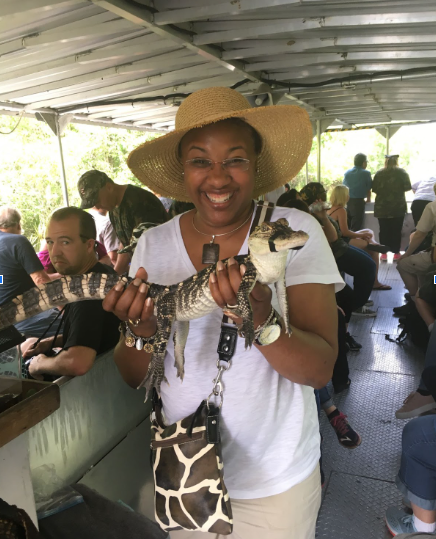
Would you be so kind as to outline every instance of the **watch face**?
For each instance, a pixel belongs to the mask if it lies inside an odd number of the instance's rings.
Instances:
[[[281,326],[277,324],[273,324],[266,327],[261,333],[258,338],[259,342],[263,345],[271,344],[277,340],[280,336],[281,332]]]

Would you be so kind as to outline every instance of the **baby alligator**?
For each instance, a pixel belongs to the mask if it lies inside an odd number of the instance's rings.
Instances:
[[[140,386],[145,386],[147,395],[154,386],[159,393],[161,382],[166,380],[164,370],[164,359],[173,323],[177,323],[174,336],[175,352],[175,366],[179,377],[183,379],[184,373],[184,350],[189,330],[189,321],[205,316],[217,308],[209,289],[209,274],[217,269],[215,264],[206,268],[182,282],[167,286],[149,283],[149,295],[154,301],[157,320],[157,330],[154,341],[154,350],[147,374]],[[253,345],[254,331],[251,306],[248,298],[257,280],[265,284],[275,284],[279,303],[287,333],[290,333],[285,281],[286,262],[289,249],[301,247],[307,242],[308,236],[304,231],[292,231],[285,219],[280,219],[274,222],[265,222],[258,226],[250,236],[248,242],[250,254],[235,256],[238,264],[245,264],[247,269],[243,277],[237,295],[237,308],[233,311],[242,318],[242,330],[245,336],[245,347]],[[95,273],[80,275],[66,276],[54,281],[35,287],[0,307],[0,330],[54,307],[81,300],[103,299],[112,288],[120,281],[128,284],[132,279],[125,277]]]

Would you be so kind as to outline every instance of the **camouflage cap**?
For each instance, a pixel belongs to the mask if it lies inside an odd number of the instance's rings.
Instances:
[[[326,191],[322,184],[317,182],[309,182],[300,192],[300,196],[304,202],[306,202],[309,207],[315,200],[322,199],[326,195]]]
[[[100,189],[108,182],[112,181],[105,173],[94,169],[86,172],[79,179],[77,186],[80,196],[82,200],[81,205],[81,209],[88,209],[94,207],[97,203]]]

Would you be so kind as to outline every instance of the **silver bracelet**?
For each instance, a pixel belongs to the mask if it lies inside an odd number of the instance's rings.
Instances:
[[[267,318],[264,323],[259,325],[254,331],[255,340],[256,340],[264,328],[270,324],[274,317],[278,317],[278,315],[275,310],[271,305],[271,310]]]

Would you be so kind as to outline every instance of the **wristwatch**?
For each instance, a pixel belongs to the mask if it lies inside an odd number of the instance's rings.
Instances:
[[[265,346],[271,344],[277,340],[280,336],[282,329],[282,325],[280,321],[278,313],[272,307],[270,314],[265,322],[261,325],[255,330],[255,343],[260,346]]]

